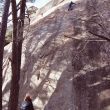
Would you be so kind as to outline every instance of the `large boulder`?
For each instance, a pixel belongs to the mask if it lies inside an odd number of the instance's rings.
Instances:
[[[109,110],[110,104],[109,105],[110,93],[110,66],[109,68],[110,62],[110,43],[107,41],[95,36],[88,33],[88,29],[91,29],[93,31],[94,26],[90,19],[93,13],[90,11],[94,9],[87,7],[93,4],[89,0],[77,1],[75,7],[72,11],[68,11],[68,3],[58,7],[55,11],[31,26],[30,31],[25,38],[23,42],[22,60],[20,85],[19,104],[20,104],[27,93],[30,93],[32,96],[35,110]],[[7,108],[7,104],[9,95],[10,79],[11,72],[10,68],[11,62],[8,60],[11,56],[11,50],[8,46],[5,47],[4,60],[4,71],[3,77],[4,75],[3,84],[3,104],[4,110],[8,109]],[[103,7],[105,10],[100,10],[103,15],[105,13],[103,11],[109,12],[108,8],[109,0],[105,2],[98,0],[99,9],[103,4],[105,4]],[[99,30],[95,32],[100,34],[101,32],[99,27],[95,26]],[[107,21],[110,18],[106,15],[104,15]]]

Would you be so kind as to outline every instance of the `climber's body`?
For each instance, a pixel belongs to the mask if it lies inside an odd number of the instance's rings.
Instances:
[[[69,11],[73,10],[73,5],[74,5],[76,4],[71,1],[69,5],[68,10]]]

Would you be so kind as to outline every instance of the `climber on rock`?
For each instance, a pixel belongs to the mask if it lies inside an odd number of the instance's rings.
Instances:
[[[69,5],[68,10],[69,11],[73,10],[73,6],[76,4],[71,1]]]
[[[32,100],[29,94],[27,95],[26,96],[24,100],[21,105],[20,110],[34,110],[34,109],[33,105]]]

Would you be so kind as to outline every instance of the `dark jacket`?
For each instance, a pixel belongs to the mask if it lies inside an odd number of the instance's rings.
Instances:
[[[74,5],[76,4],[71,1],[69,5],[68,10],[69,11],[73,10]]]
[[[21,105],[20,110],[34,110],[33,106],[32,101],[24,101]]]

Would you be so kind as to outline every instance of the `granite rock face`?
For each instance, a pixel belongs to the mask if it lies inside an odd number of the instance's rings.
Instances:
[[[31,26],[28,34],[26,34],[23,44],[22,60],[21,71],[20,90],[19,105],[24,98],[26,93],[30,93],[32,96],[35,110],[110,110],[110,66],[109,68],[110,62],[110,43],[107,41],[89,33],[88,30],[93,30],[91,31],[98,34],[102,34],[109,39],[108,33],[109,35],[109,23],[105,23],[109,21],[109,12],[108,5],[110,5],[109,0],[102,1],[98,0],[96,4],[97,4],[99,8],[92,8],[93,3],[89,0],[85,0],[81,1],[77,1],[75,6],[73,10],[68,11],[68,6],[69,2],[64,2],[51,13]],[[8,57],[11,57],[11,44],[5,47],[4,58],[4,71],[3,78],[4,76],[3,87],[3,102],[4,110],[6,110],[9,95],[10,77],[11,72],[10,67],[10,62],[8,61]],[[102,23],[102,20],[107,32],[99,27],[100,26],[95,24]],[[100,9],[102,5],[104,10]],[[97,16],[93,15],[97,13]],[[99,18],[101,13],[101,19]],[[96,0],[92,1],[96,2]]]

